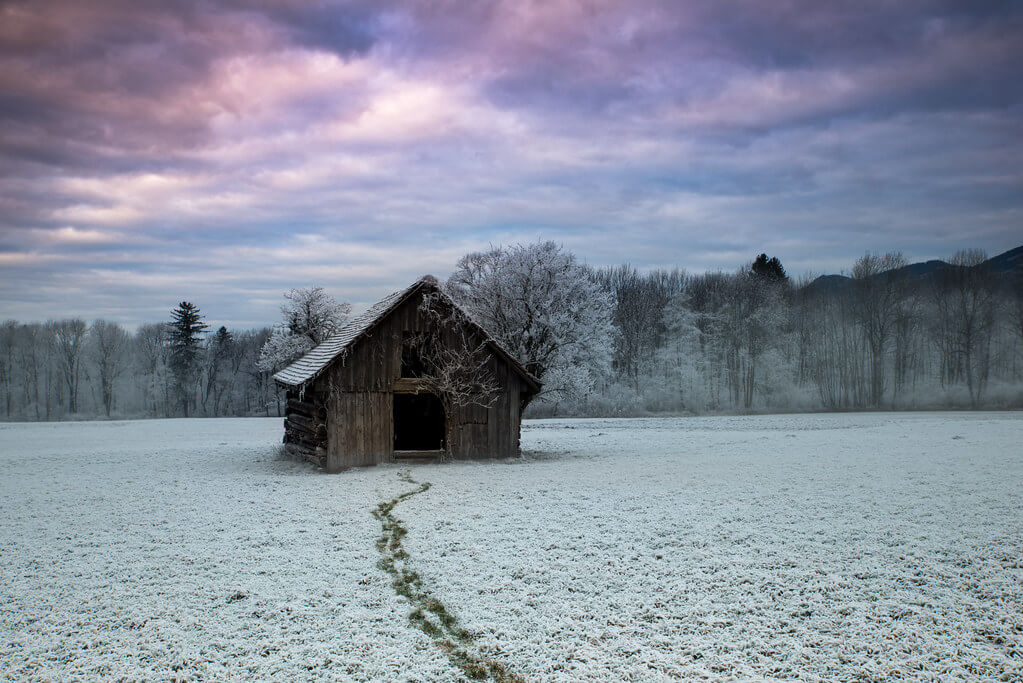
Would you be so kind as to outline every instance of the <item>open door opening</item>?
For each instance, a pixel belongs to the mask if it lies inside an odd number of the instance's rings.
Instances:
[[[443,406],[437,396],[427,393],[418,394],[395,394],[393,406],[394,432],[394,451],[442,451],[445,445],[445,419]]]

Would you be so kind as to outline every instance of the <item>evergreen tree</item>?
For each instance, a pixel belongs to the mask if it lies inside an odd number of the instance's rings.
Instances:
[[[787,282],[789,279],[780,261],[777,257],[768,258],[766,253],[761,253],[755,260],[750,269],[752,275],[765,280],[781,284]]]
[[[184,416],[188,417],[190,405],[194,404],[196,383],[199,364],[200,342],[201,335],[208,327],[203,321],[198,307],[184,300],[172,312],[172,319],[169,325],[169,338],[171,350],[170,366],[174,381],[174,391],[183,411]]]
[[[224,357],[229,353],[234,340],[232,333],[224,326],[221,326],[215,335],[213,345],[218,358]]]

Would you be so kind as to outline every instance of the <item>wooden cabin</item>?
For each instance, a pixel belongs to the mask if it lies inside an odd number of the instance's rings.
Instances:
[[[403,460],[441,458],[505,458],[519,455],[521,413],[540,389],[540,383],[488,333],[472,321],[438,287],[435,279],[428,276],[390,295],[344,325],[340,331],[273,376],[277,384],[287,391],[284,443],[289,451],[333,472],[351,467]],[[422,357],[423,348],[433,349],[433,358],[453,356],[470,339],[477,367],[483,371],[487,383],[486,400],[465,401],[436,388],[440,385]]]

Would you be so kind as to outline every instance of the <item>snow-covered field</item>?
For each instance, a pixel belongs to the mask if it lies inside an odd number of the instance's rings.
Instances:
[[[1019,680],[1023,673],[1023,413],[933,413],[543,421],[525,424],[525,460],[413,466],[410,476],[433,486],[394,507],[408,530],[403,545],[426,587],[475,635],[475,649],[529,680],[797,677],[846,680],[932,677]],[[280,420],[232,419],[0,425],[0,675],[10,678],[356,679],[443,680],[461,676],[442,650],[408,620],[410,608],[378,566],[381,523],[370,514],[376,505],[416,486],[399,479],[400,466],[383,466],[330,476],[276,457]]]

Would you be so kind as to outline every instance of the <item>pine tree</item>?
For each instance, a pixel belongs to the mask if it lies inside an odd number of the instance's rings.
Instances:
[[[184,300],[172,312],[172,319],[169,325],[169,338],[171,350],[170,366],[174,379],[174,389],[183,411],[184,416],[188,417],[189,406],[194,403],[196,379],[199,365],[200,337],[208,327],[202,320],[201,314],[197,306]]]
[[[789,279],[780,261],[777,257],[771,257],[769,260],[766,253],[761,253],[753,263],[750,269],[752,275],[772,282],[781,283],[786,283]]]

